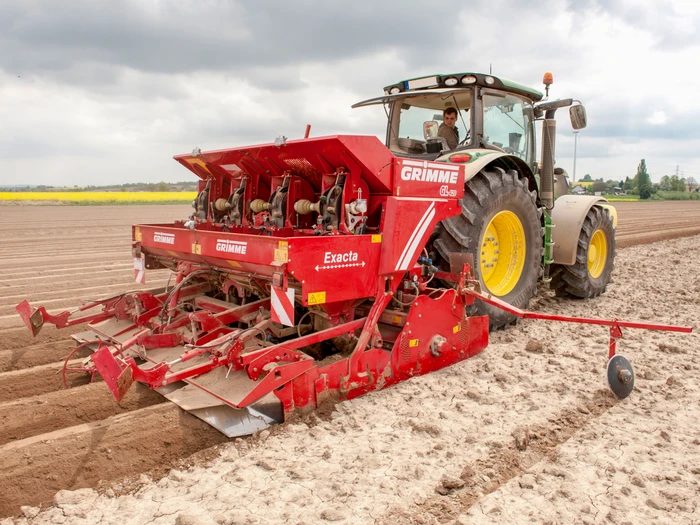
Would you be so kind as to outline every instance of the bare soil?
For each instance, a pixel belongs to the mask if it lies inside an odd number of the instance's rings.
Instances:
[[[231,442],[210,427],[145,389],[134,390],[118,405],[103,385],[73,376],[74,389],[64,391],[58,371],[73,344],[69,336],[81,328],[57,330],[47,326],[34,340],[13,309],[24,297],[55,312],[97,298],[134,288],[130,248],[131,223],[163,223],[187,216],[188,206],[42,207],[5,206],[0,209],[0,362],[0,516],[13,516],[7,523],[317,523],[321,522],[401,524],[474,523],[700,523],[700,369],[698,336],[626,330],[619,349],[631,359],[636,369],[636,390],[623,402],[611,397],[603,380],[607,351],[607,331],[600,327],[528,321],[506,332],[492,334],[490,345],[481,355],[452,367],[337,406],[331,413],[278,427],[253,437]],[[700,257],[700,237],[660,240],[700,234],[700,202],[619,203],[618,252],[614,282],[602,297],[588,301],[560,300],[544,288],[532,307],[548,312],[697,325],[700,288],[695,261]],[[154,272],[148,285],[160,284],[168,276]]]
[[[619,202],[613,203],[618,212],[618,220],[617,243],[618,248],[655,242],[661,240],[696,235],[700,235],[700,207],[698,201],[654,201],[652,202]]]

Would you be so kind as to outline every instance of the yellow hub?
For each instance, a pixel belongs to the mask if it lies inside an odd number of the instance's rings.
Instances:
[[[521,221],[512,211],[501,211],[493,217],[487,227],[482,240],[480,256],[480,271],[483,282],[490,293],[496,296],[503,296],[512,291],[520,280],[524,267],[526,248],[525,234]]]
[[[607,240],[603,231],[601,230],[596,230],[591,239],[588,249],[588,270],[591,277],[596,278],[600,277],[604,270],[607,258]]]

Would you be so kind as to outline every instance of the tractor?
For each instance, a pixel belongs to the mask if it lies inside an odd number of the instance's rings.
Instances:
[[[382,104],[387,113],[386,146],[395,156],[419,161],[438,162],[465,165],[466,175],[461,214],[438,223],[428,244],[429,257],[441,268],[449,266],[449,253],[460,252],[472,255],[474,272],[485,291],[518,308],[527,308],[539,281],[547,282],[558,296],[581,298],[595,297],[604,292],[611,279],[615,254],[616,211],[603,197],[569,195],[566,171],[554,167],[556,109],[568,107],[572,127],[576,130],[586,127],[586,113],[583,105],[572,99],[550,100],[537,90],[489,74],[456,73],[408,79],[385,87],[383,96],[356,103],[353,108]],[[491,329],[503,328],[518,318],[505,311],[478,300],[469,313],[489,315]],[[460,141],[452,150],[438,132],[446,108],[456,109]],[[536,121],[542,122],[541,163],[536,162]],[[543,80],[547,96],[553,80],[551,73],[546,73]],[[401,181],[414,177],[413,171],[401,171]]]

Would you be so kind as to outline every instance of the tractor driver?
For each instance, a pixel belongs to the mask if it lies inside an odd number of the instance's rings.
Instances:
[[[459,134],[458,129],[456,126],[457,116],[458,118],[457,110],[453,107],[448,107],[443,112],[443,122],[438,129],[438,137],[444,138],[450,150],[455,149],[459,143]]]

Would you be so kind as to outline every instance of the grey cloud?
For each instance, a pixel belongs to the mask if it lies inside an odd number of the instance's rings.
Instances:
[[[571,12],[583,16],[589,16],[607,14],[625,24],[648,32],[656,48],[668,51],[677,51],[690,47],[700,47],[700,39],[697,34],[700,27],[700,15],[696,14],[690,16],[680,13],[673,2],[662,2],[611,0],[566,0],[567,9]],[[680,30],[680,18],[687,26]]]
[[[593,46],[582,31],[602,15],[614,17],[622,27],[633,26],[648,31],[656,46],[674,46],[672,39],[687,40],[687,35],[672,30],[676,14],[662,5],[646,9],[618,0],[536,0],[525,9],[513,0],[461,0],[342,3],[330,0],[170,1],[4,0],[0,2],[0,93],[8,103],[0,106],[0,156],[33,181],[57,172],[69,183],[96,164],[114,180],[180,179],[187,173],[169,158],[197,147],[214,149],[273,141],[278,134],[299,139],[307,122],[312,124],[312,136],[341,133],[383,134],[385,121],[380,108],[349,111],[348,104],[380,94],[382,86],[410,76],[468,70],[487,71],[491,62],[495,73],[533,87],[541,86],[542,73],[551,68],[555,76],[552,98],[573,96],[583,101],[589,111],[589,127],[582,132],[579,156],[605,156],[611,144],[677,143],[695,152],[686,139],[698,140],[697,111],[668,110],[668,124],[652,127],[645,121],[658,107],[660,100],[645,100],[634,105],[623,91],[587,83],[586,71],[596,78],[597,68],[586,55]],[[570,30],[551,26],[565,12],[575,15]],[[638,78],[617,79],[610,73],[611,81],[631,85],[646,77],[643,70]],[[561,145],[572,136],[567,122],[560,122]],[[31,162],[41,155],[43,168],[38,171]],[[132,172],[140,163],[151,168]]]
[[[700,139],[700,129],[697,124],[700,119],[700,109],[679,110],[672,107],[661,106],[659,100],[655,98],[647,98],[634,102],[623,104],[617,99],[608,99],[601,97],[593,97],[589,100],[583,100],[588,110],[588,126],[585,131],[586,135],[593,137],[613,137],[625,143],[635,143],[649,139],[686,141]],[[652,124],[647,121],[658,111],[664,111],[668,121],[664,124]]]
[[[257,68],[312,61],[339,60],[372,52],[381,47],[403,48],[408,57],[422,54],[426,30],[430,31],[434,49],[447,49],[453,36],[438,24],[430,28],[420,14],[428,8],[424,2],[413,0],[397,4],[381,2],[356,2],[351,6],[329,1],[311,1],[290,2],[283,0],[251,2],[182,2],[164,3],[161,12],[149,12],[148,4],[135,2],[43,1],[9,0],[0,6],[0,48],[11,51],[0,54],[0,68],[12,73],[38,73],[55,75],[80,65],[107,64],[160,73],[192,73],[198,71],[231,71],[240,68]],[[457,0],[443,0],[430,5],[431,13],[458,11],[463,4]]]
[[[251,67],[242,71],[239,76],[253,85],[260,86],[272,91],[292,91],[302,89],[308,86],[300,77],[301,75],[300,68],[296,66],[282,66],[278,68]]]

